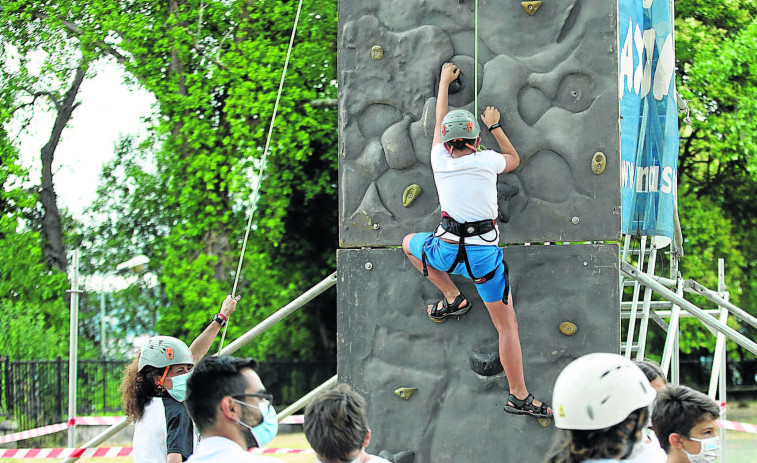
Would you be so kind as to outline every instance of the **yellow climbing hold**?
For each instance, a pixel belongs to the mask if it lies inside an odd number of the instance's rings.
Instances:
[[[591,166],[593,172],[598,175],[604,172],[606,165],[606,157],[604,153],[600,152],[596,152],[592,157]]]
[[[551,423],[551,419],[549,418],[538,418],[537,420],[539,424],[543,427],[549,427]]]
[[[543,3],[542,1],[523,1],[522,4],[526,13],[529,15],[533,15]]]
[[[408,400],[411,396],[417,389],[416,387],[403,387],[396,389],[394,392],[397,396],[405,400]]]
[[[567,322],[562,322],[559,326],[559,331],[563,334],[567,336],[571,336],[575,334],[577,331],[577,327],[574,323],[565,321]]]
[[[402,201],[404,207],[409,207],[417,198],[421,193],[422,190],[420,186],[416,184],[412,184],[407,187],[404,191]]]

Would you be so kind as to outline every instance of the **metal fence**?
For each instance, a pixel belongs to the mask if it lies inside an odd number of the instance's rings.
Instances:
[[[68,400],[68,360],[61,358],[52,360],[10,361],[6,356],[0,359],[0,421],[12,419],[18,423],[18,432],[67,420]],[[77,371],[77,417],[121,414],[121,402],[119,389],[123,369],[130,362],[118,360],[79,360]],[[273,361],[260,363],[258,371],[268,391],[272,393],[277,406],[290,404],[336,374],[336,362],[310,362]]]

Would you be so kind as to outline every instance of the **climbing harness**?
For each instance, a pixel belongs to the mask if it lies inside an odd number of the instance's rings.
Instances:
[[[252,205],[247,224],[238,265],[232,290],[231,296],[235,297],[244,257],[247,243],[259,195],[259,191],[266,165],[266,161],[269,150],[270,143],[285,79],[296,33],[303,2],[303,0],[299,1],[286,56],[270,123],[265,146],[263,154],[261,158],[258,176],[252,198]],[[222,350],[229,323],[225,324],[220,342],[218,353]]]
[[[432,237],[441,238],[447,233],[458,236],[458,251],[455,259],[451,266],[446,272],[449,273],[453,271],[459,263],[464,263],[468,274],[475,284],[482,284],[490,280],[495,276],[499,266],[496,267],[486,274],[480,277],[476,277],[471,268],[466,250],[465,239],[471,237],[478,236],[483,240],[490,243],[496,242],[499,236],[495,236],[491,241],[483,238],[484,235],[496,229],[496,220],[485,220],[461,223],[452,218],[448,213],[442,210],[440,226],[444,231],[440,234],[433,233]],[[505,287],[503,293],[503,302],[507,304],[507,298],[510,291],[510,287],[507,263],[503,257],[502,264],[504,267]],[[428,277],[428,272],[425,245],[422,252],[422,257],[423,273],[424,277]]]

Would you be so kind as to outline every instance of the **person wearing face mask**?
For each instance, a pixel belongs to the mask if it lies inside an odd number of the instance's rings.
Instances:
[[[348,384],[341,383],[315,397],[306,407],[304,417],[304,428],[306,439],[316,453],[317,463],[390,463],[386,459],[368,454],[366,449],[370,442],[371,432],[368,426],[366,416],[366,404],[362,396],[352,390]]]
[[[652,426],[658,437],[661,445],[668,455],[667,463],[703,463],[715,461],[719,457],[720,443],[719,430],[716,421],[719,417],[720,411],[718,404],[706,395],[702,393],[685,386],[670,385],[659,394],[655,402],[652,417]]]
[[[595,353],[578,358],[566,366],[556,380],[553,392],[554,419],[556,428],[561,428],[545,461],[549,463],[578,463],[582,462],[609,463],[622,460],[633,452],[635,446],[641,440],[641,432],[648,420],[648,407],[655,398],[655,391],[642,371],[632,362],[617,354]]]
[[[662,448],[656,435],[651,428],[651,416],[653,404],[650,407],[650,417],[642,433],[642,439],[640,443],[634,447],[633,453],[624,460],[628,463],[665,463],[667,460],[667,455]],[[649,360],[642,360],[634,362],[641,370],[645,375],[654,389],[659,393],[666,388],[667,383],[663,372],[659,365]]]
[[[239,298],[226,297],[218,314],[214,316],[208,326],[189,346],[177,338],[166,336],[151,337],[141,349],[137,358],[125,368],[121,387],[122,401],[127,418],[135,422],[133,442],[135,463],[179,463],[187,460],[193,450],[194,439],[192,423],[182,403],[185,399],[186,385],[194,366],[207,352],[221,328],[235,310]]]
[[[201,439],[195,451],[187,462],[194,463],[216,462],[221,463],[259,463],[280,462],[280,460],[264,456],[250,454],[248,450],[266,445],[276,436],[278,429],[278,419],[272,403],[273,398],[266,391],[260,378],[255,371],[257,364],[255,360],[225,356],[204,358],[195,368],[187,384],[187,394],[185,405],[200,434]]]

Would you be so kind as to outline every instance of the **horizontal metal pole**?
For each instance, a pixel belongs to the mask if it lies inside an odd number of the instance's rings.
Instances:
[[[336,272],[334,272],[316,285],[276,312],[221,350],[218,355],[230,355],[258,336],[281,320],[301,307],[328,289],[336,284]]]
[[[717,305],[726,309],[732,314],[740,318],[744,321],[756,328],[757,328],[757,318],[726,300],[713,291],[707,288],[693,280],[686,280],[684,283],[684,289],[700,295],[717,304]]]
[[[650,308],[657,310],[663,308],[672,308],[673,303],[669,301],[650,301]],[[625,301],[621,303],[621,310],[626,309],[630,309],[634,303],[631,301]]]
[[[277,414],[278,422],[288,417],[304,407],[317,395],[321,392],[337,384],[337,374],[301,398],[281,412]]]
[[[751,352],[757,355],[757,344],[732,328],[723,324],[689,301],[679,296],[675,293],[648,276],[644,274],[629,264],[621,262],[620,270],[628,276],[637,280],[646,286],[652,289],[665,298],[672,301],[684,309],[695,315],[702,323],[717,331],[722,333],[735,342]]]
[[[674,279],[667,278],[656,275],[652,275],[645,273],[643,274],[650,278],[651,278],[667,287],[672,288],[676,286],[676,280]],[[633,286],[633,281],[628,281],[624,281],[624,286]]]
[[[91,448],[97,446],[116,434],[123,429],[132,423],[127,418],[123,421],[113,425],[79,447],[80,448]],[[71,457],[62,461],[62,463],[72,463],[78,460],[80,457]]]
[[[672,310],[657,310],[654,312],[662,318],[672,318]],[[695,315],[688,312],[679,313],[679,318],[696,318]],[[711,315],[718,315],[720,310],[714,309],[708,310],[703,310],[703,312]],[[630,311],[621,311],[621,319],[630,319]],[[644,314],[637,314],[637,320]]]

